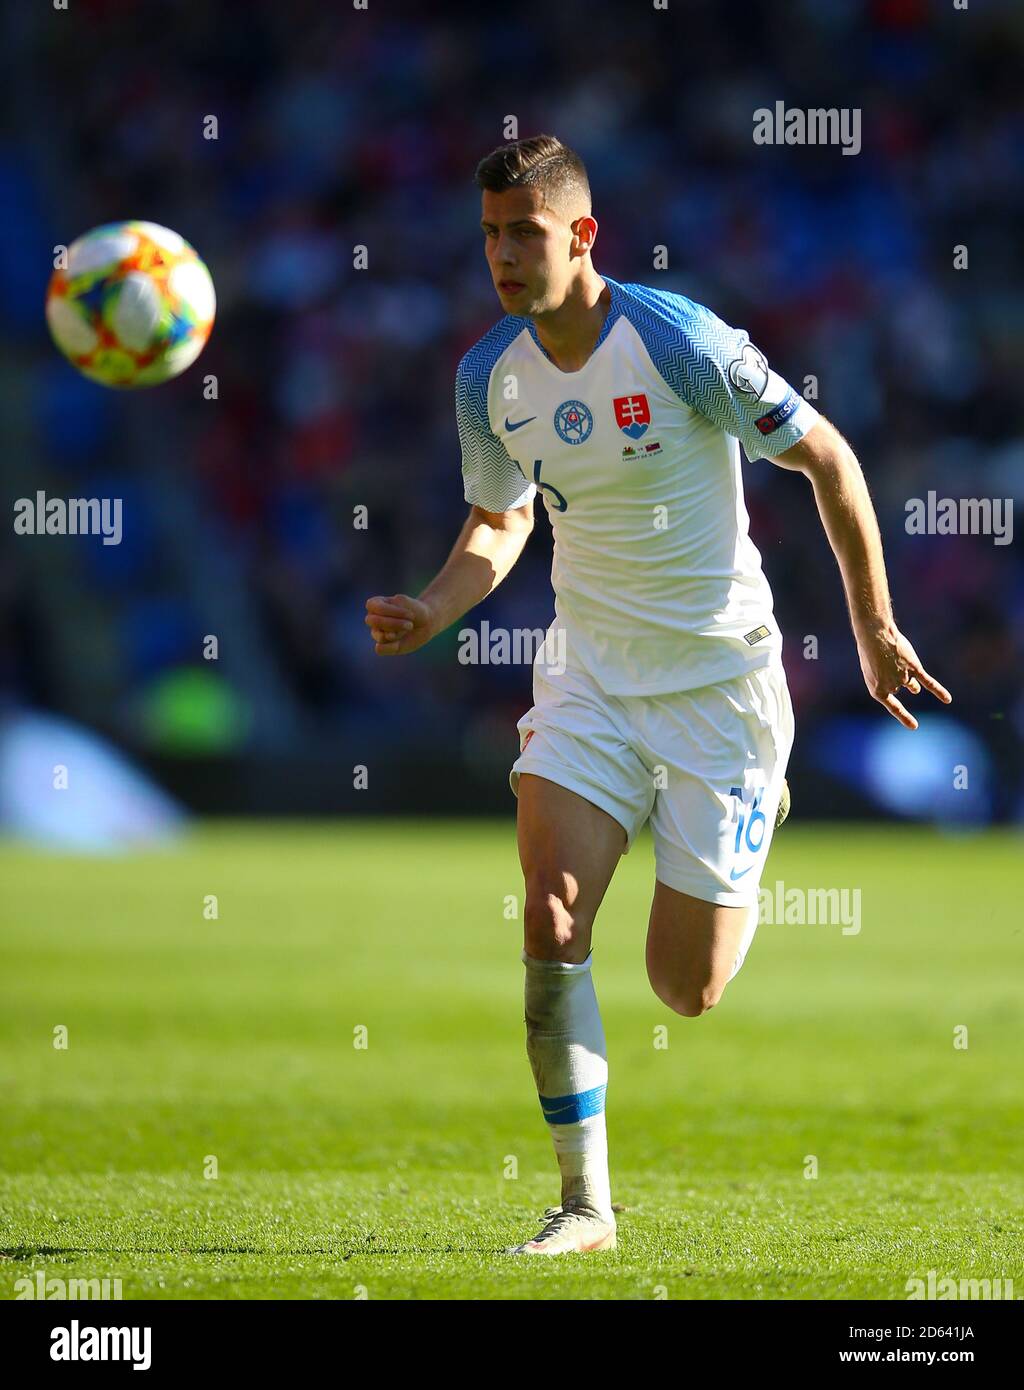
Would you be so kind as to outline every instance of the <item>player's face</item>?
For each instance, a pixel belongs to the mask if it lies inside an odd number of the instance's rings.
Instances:
[[[502,305],[507,313],[518,315],[538,314],[560,307],[568,291],[573,264],[570,252],[574,237],[572,229],[555,210],[544,204],[543,193],[538,189],[516,188],[497,193],[485,190],[482,196],[482,225],[489,268]]]

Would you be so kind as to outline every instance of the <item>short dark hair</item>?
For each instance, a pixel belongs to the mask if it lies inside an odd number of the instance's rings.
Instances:
[[[480,161],[475,172],[475,181],[482,190],[501,192],[514,187],[536,187],[542,190],[546,203],[567,215],[567,220],[592,213],[591,191],[585,166],[580,156],[553,135],[541,134],[498,146]]]

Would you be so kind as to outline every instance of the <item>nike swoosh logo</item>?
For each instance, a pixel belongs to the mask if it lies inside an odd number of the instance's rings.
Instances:
[[[733,882],[742,877],[747,873],[750,872],[753,866],[748,866],[748,868],[738,872],[734,868],[730,873],[730,878]]]
[[[513,432],[536,419],[538,417],[532,417],[513,423],[506,416],[505,425],[506,431]]]

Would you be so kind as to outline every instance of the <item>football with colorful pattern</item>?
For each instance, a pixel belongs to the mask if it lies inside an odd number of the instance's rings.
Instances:
[[[198,357],[210,334],[215,314],[215,292],[209,272],[193,248],[176,232],[147,221],[128,221],[100,226],[78,238],[67,248],[66,264],[55,270],[47,291],[46,316],[54,341],[70,362],[87,377],[109,387],[140,387],[158,384],[179,375]]]

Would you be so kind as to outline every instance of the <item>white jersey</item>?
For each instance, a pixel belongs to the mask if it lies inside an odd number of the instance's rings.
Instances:
[[[800,440],[819,417],[814,408],[771,368],[747,335],[682,295],[604,277],[612,303],[590,360],[577,372],[563,372],[547,357],[529,317],[505,316],[460,360],[456,376],[456,412],[461,444],[465,500],[493,513],[524,506],[540,491],[553,525],[554,629],[565,628],[567,653],[610,695],[659,694],[714,684],[765,665],[782,649],[770,589],[748,529],[737,440],[752,458],[779,455]]]

